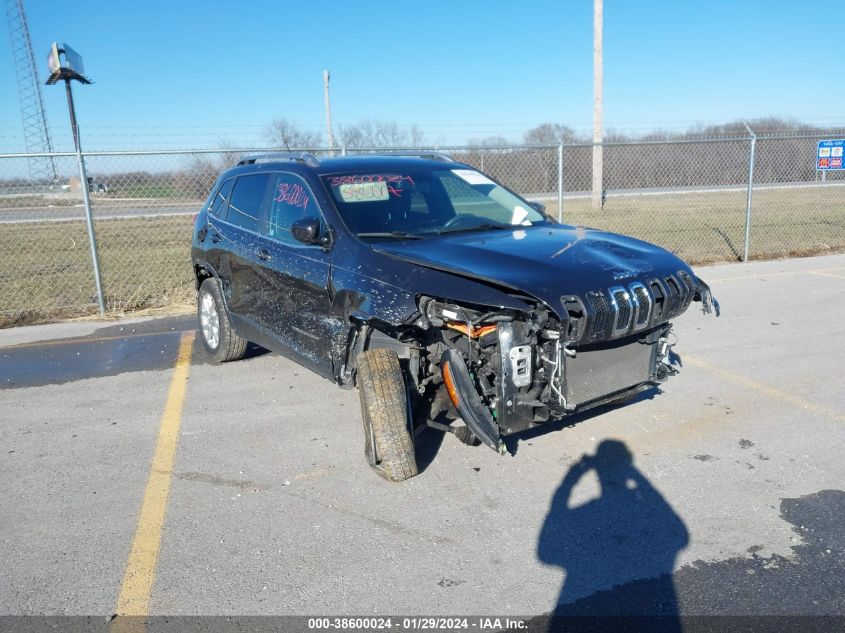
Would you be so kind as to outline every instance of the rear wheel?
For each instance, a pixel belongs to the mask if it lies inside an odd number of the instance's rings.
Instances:
[[[224,362],[241,359],[246,351],[247,341],[236,333],[232,326],[223,300],[219,281],[215,278],[208,278],[202,282],[198,295],[198,316],[199,328],[204,346],[213,359],[218,362]]]
[[[405,383],[397,354],[390,350],[376,349],[361,353],[358,359],[357,383],[359,390],[365,439],[365,457],[377,474],[390,481],[397,482],[403,481],[418,474],[416,459],[409,424],[410,415]]]

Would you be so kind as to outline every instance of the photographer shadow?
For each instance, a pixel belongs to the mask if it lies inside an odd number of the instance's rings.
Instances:
[[[664,631],[680,631],[681,627],[672,575],[677,555],[688,543],[688,533],[684,523],[663,497],[634,465],[632,454],[623,442],[611,439],[602,441],[594,456],[584,456],[570,468],[555,494],[540,534],[537,555],[542,562],[564,568],[565,578],[553,616],[553,622],[571,624],[571,619],[600,617],[620,620],[613,624],[645,618],[649,620],[649,629]],[[599,497],[573,507],[571,497],[575,487],[590,470],[595,470],[601,490]]]

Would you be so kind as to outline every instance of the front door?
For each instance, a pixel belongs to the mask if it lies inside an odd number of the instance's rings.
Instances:
[[[268,220],[258,248],[258,318],[261,326],[275,338],[300,362],[328,378],[332,375],[328,336],[330,252],[322,246],[303,244],[292,237],[291,226],[297,220],[308,216],[321,220],[321,231],[326,231],[326,225],[309,186],[298,176],[291,173],[275,173],[271,175]]]

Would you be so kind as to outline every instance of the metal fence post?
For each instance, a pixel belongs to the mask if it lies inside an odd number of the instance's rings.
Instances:
[[[66,79],[65,83],[76,155],[78,165],[89,240],[100,316],[105,314],[105,305],[101,274],[99,263],[99,256],[92,214],[89,192],[89,186],[82,151],[71,88],[70,80]]]
[[[743,262],[747,262],[749,258],[751,223],[753,187],[756,139],[756,135],[746,122],[745,126],[751,136],[750,143],[747,196],[746,217]]]
[[[99,263],[99,255],[95,232],[89,195],[89,188],[84,161],[81,149],[77,148],[77,159],[81,183],[86,220],[87,229],[89,240],[98,302],[99,312],[101,316],[105,314],[105,305],[101,274]]]
[[[563,143],[561,142],[558,148],[558,221],[562,223],[563,221],[563,188],[564,184],[563,179]]]

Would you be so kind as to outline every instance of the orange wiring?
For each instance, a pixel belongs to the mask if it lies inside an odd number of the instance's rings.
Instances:
[[[495,331],[497,326],[495,325],[489,325],[476,327],[471,330],[466,323],[456,323],[448,322],[446,327],[460,332],[472,338],[479,338]]]
[[[444,362],[441,367],[441,373],[449,396],[452,403],[456,409],[459,407],[460,398],[459,398],[454,380],[451,373],[451,369],[448,362]]]

